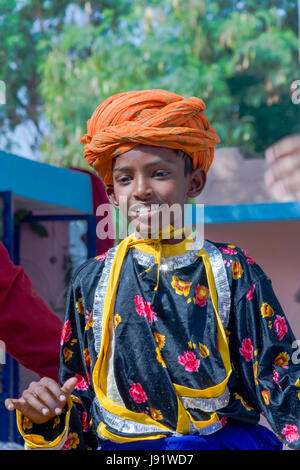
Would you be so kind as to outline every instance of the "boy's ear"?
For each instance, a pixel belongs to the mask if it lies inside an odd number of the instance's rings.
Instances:
[[[188,186],[187,195],[190,199],[191,198],[198,196],[203,190],[205,186],[206,182],[206,174],[203,168],[198,168],[194,170],[189,174],[189,182]]]
[[[119,204],[115,196],[114,188],[113,185],[106,185],[105,188],[106,194],[109,201],[111,203],[115,209],[119,209]]]

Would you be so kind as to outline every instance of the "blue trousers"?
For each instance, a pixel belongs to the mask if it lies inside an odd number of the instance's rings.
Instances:
[[[282,450],[282,444],[275,434],[265,427],[259,424],[255,425],[233,422],[228,422],[223,428],[212,434],[206,436],[202,435],[186,435],[178,437],[169,437],[158,439],[134,441],[134,442],[118,444],[111,441],[99,440],[99,448],[102,450],[178,450],[270,450]]]

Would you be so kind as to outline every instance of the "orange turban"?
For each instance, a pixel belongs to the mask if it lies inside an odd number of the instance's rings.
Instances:
[[[79,137],[80,141],[84,143],[84,156],[87,161],[99,174],[105,185],[113,184],[112,173],[112,159],[140,145],[156,146],[182,150],[192,158],[194,169],[201,167],[207,172],[212,162],[214,154],[214,148],[220,140],[215,130],[211,128],[207,119],[203,112],[206,106],[201,99],[194,97],[186,99],[174,93],[158,89],[151,89],[117,94],[110,97],[97,107],[87,123],[87,134],[83,137]]]

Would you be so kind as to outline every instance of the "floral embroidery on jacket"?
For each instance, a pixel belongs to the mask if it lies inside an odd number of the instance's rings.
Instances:
[[[282,352],[277,355],[274,360],[274,365],[276,366],[280,366],[286,368],[288,367],[289,356],[286,352]]]
[[[139,404],[144,402],[148,399],[146,394],[143,389],[140,383],[132,383],[129,392],[134,401]]]
[[[204,345],[200,343],[199,344],[199,350],[200,356],[203,358],[207,358],[205,357],[209,356],[209,352],[208,348]]]
[[[86,311],[86,318],[87,322],[85,326],[85,330],[89,330],[93,325],[94,324],[92,316],[92,312],[89,312],[87,309]]]
[[[77,300],[76,305],[76,307],[79,313],[84,314],[84,306],[82,297],[81,297]]]
[[[72,333],[71,321],[69,320],[67,320],[64,324],[62,328],[60,344],[62,345],[70,340]]]
[[[261,393],[262,396],[266,405],[269,405],[270,403],[270,392],[266,390],[263,390]]]
[[[250,264],[255,264],[255,262],[251,256],[243,249],[240,250],[245,254],[245,255],[247,259],[247,263]]]
[[[251,339],[250,338],[246,338],[242,341],[242,344],[241,348],[239,348],[240,353],[242,354],[247,362],[251,361],[253,358],[253,354],[254,350]]]
[[[78,381],[75,387],[78,390],[87,390],[88,388],[88,383],[83,376],[79,375],[80,374],[75,374],[75,376],[78,380]]]
[[[189,293],[192,282],[188,282],[180,280],[178,277],[174,276],[173,275],[171,284],[174,289],[175,289],[176,293],[180,295],[184,295],[186,297]]]
[[[151,302],[147,301],[147,302],[141,297],[138,295],[136,295],[134,300],[136,305],[136,311],[139,315],[144,317],[147,318],[149,323],[152,324],[153,321],[157,320],[157,317],[155,312],[152,307]]]
[[[64,444],[62,448],[62,450],[66,450],[75,449],[78,445],[80,441],[77,433],[72,433],[71,431],[68,435],[67,439]]]
[[[166,368],[166,366],[165,362],[163,358],[159,347],[157,347],[155,351],[156,351],[156,354],[157,360],[162,366]]]
[[[257,379],[258,369],[258,361],[256,361],[253,365],[253,371],[255,383],[257,386],[259,383]]]
[[[158,421],[163,419],[163,415],[162,414],[159,410],[151,408],[150,409],[150,415],[153,419]]]
[[[253,295],[255,288],[255,284],[253,284],[249,289],[247,292],[246,297],[248,300],[252,300],[253,299]]]
[[[72,357],[74,353],[72,350],[67,347],[64,347],[62,351],[63,353],[64,361],[65,363],[69,361]]]
[[[237,251],[229,246],[225,247],[221,247],[219,248],[222,253],[227,254],[233,255],[237,254]]]
[[[268,317],[272,317],[274,315],[274,311],[272,307],[266,302],[264,302],[261,307],[261,314],[263,318]]]
[[[200,306],[200,307],[204,307],[207,303],[209,296],[209,290],[206,286],[200,285],[198,284],[196,288],[196,304]]]
[[[280,340],[282,340],[285,335],[288,331],[288,330],[285,318],[281,316],[277,315],[275,320],[274,322],[274,326],[279,339]]]
[[[103,261],[107,256],[107,252],[104,253],[95,257],[96,260],[99,261]]]
[[[91,361],[92,363],[90,353],[88,349],[89,348],[85,348],[83,351],[83,356],[85,364],[88,368],[91,366]]]
[[[299,439],[298,428],[296,425],[286,424],[282,431],[280,432],[284,435],[288,443],[295,441]]]
[[[241,277],[243,273],[243,269],[241,263],[237,261],[233,261],[232,266],[232,273],[233,279],[237,280]]]
[[[182,365],[184,365],[186,371],[189,372],[197,372],[200,365],[200,360],[196,358],[196,356],[193,352],[189,351],[185,351],[183,355],[179,355],[178,358],[178,362]]]
[[[165,336],[156,332],[153,333],[154,337],[156,343],[160,350],[161,349],[165,346]]]
[[[120,324],[122,320],[120,315],[119,314],[115,314],[117,315],[114,315],[114,321],[113,319],[114,328],[116,329],[119,324]]]

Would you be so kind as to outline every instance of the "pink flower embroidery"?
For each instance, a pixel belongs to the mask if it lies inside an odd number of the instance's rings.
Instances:
[[[255,284],[253,284],[249,289],[247,292],[246,297],[248,300],[252,300],[253,296],[253,293],[255,289]]]
[[[246,255],[247,259],[247,263],[250,264],[255,264],[255,262],[252,258],[245,250],[241,249],[242,252]]]
[[[198,284],[196,288],[196,302],[200,307],[204,307],[207,303],[209,296],[209,290],[206,286],[200,285]]]
[[[223,262],[225,266],[230,267],[230,265],[232,262],[232,260],[226,261],[228,260],[224,259]]]
[[[85,330],[89,330],[93,325],[94,323],[92,315],[92,312],[90,312],[87,310],[86,309],[86,313],[85,317],[86,321]]]
[[[78,445],[80,441],[79,442],[79,437],[77,433],[69,433],[67,438],[62,448],[62,450],[69,450],[77,448]]]
[[[273,379],[276,384],[281,388],[281,385],[279,383],[279,375],[277,371],[275,370],[273,370]]]
[[[69,320],[67,320],[64,324],[62,328],[61,338],[60,343],[61,345],[65,343],[66,342],[68,342],[71,337],[72,333],[71,321]]]
[[[182,357],[180,354],[178,357],[178,361],[180,364],[185,366],[185,370],[189,372],[197,372],[200,364],[200,360],[196,358],[196,356],[193,352],[189,351],[185,351]]]
[[[82,426],[82,428],[84,432],[88,431],[88,420],[87,413],[85,410],[84,412],[78,411]]]
[[[247,250],[242,249],[240,250],[247,256],[245,257],[250,257],[250,255],[245,251]]]
[[[75,376],[78,380],[78,381],[75,387],[78,390],[87,390],[88,388],[88,383],[84,378],[84,377],[78,374],[75,375]]]
[[[152,321],[158,320],[155,312],[152,307],[151,302],[146,302],[143,298],[136,295],[135,298],[136,310],[139,315],[144,317],[148,319],[149,323],[152,324]]]
[[[148,399],[146,394],[143,389],[140,383],[132,383],[129,392],[134,401],[139,404],[144,402]]]
[[[219,248],[221,252],[225,254],[229,254],[232,255],[237,254],[237,251],[229,247],[221,247]]]
[[[62,448],[62,450],[69,450],[69,446],[70,440],[68,436]]]
[[[288,424],[287,423],[281,432],[289,443],[295,441],[299,439],[298,430],[297,426]]]
[[[224,416],[223,416],[220,421],[223,428],[227,423],[227,418]]]
[[[249,338],[245,338],[242,342],[242,346],[243,347],[239,348],[240,353],[244,356],[245,360],[248,362],[253,359],[253,352],[254,350],[251,339]]]
[[[285,318],[278,315],[277,315],[275,320],[274,322],[274,326],[277,334],[279,338],[279,340],[282,340],[285,335],[288,331]]]
[[[100,261],[104,260],[107,256],[107,252],[104,253],[95,257],[96,260]]]

